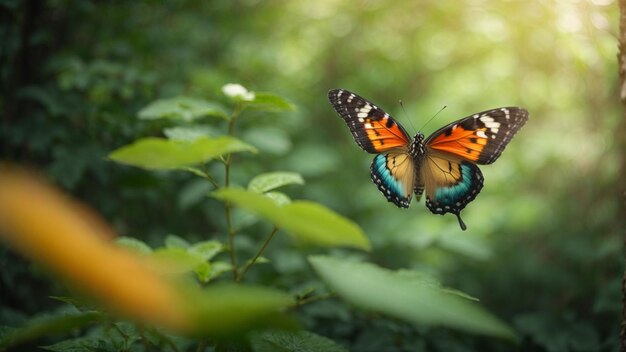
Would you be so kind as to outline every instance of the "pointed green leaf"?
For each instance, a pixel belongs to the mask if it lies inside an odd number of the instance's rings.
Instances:
[[[45,350],[57,352],[88,352],[95,351],[106,350],[106,345],[105,341],[98,337],[84,336],[86,337],[81,337],[65,340],[52,345],[45,346],[41,347]]]
[[[176,235],[170,234],[165,237],[164,243],[166,248],[179,248],[186,249],[191,246],[190,245],[186,240]]]
[[[212,267],[211,270],[209,277],[209,281],[214,279],[222,275],[223,274],[232,270],[232,264],[221,261],[211,262]]]
[[[252,191],[260,193],[264,193],[278,188],[286,185],[293,184],[297,184],[301,185],[304,184],[304,180],[300,174],[292,172],[271,172],[267,173],[261,174],[253,178],[248,185],[248,189]]]
[[[204,125],[195,125],[193,126],[179,126],[167,128],[164,129],[163,132],[166,137],[171,140],[175,140],[187,142],[192,142],[199,138],[216,136],[218,134],[212,127]]]
[[[72,306],[79,311],[84,312],[92,311],[90,312],[99,311],[102,309],[95,302],[88,298],[84,296],[50,296],[49,298],[63,302],[68,304]]]
[[[56,333],[66,332],[105,320],[106,316],[100,313],[94,312],[82,312],[78,313],[66,313],[55,315],[32,318],[20,327],[10,331],[0,339],[0,349],[7,348],[39,337]]]
[[[245,151],[256,152],[255,148],[235,138],[224,136],[212,139],[207,137],[199,138],[192,142],[185,142],[152,137],[144,138],[140,139],[129,145],[117,149],[107,156],[112,160],[121,163],[149,169],[169,169],[182,168],[188,166],[205,162],[222,155]]]
[[[348,219],[343,217],[320,204],[308,201],[296,201],[282,207],[281,219],[277,223],[278,227],[286,229],[298,235],[299,238],[307,242],[329,246],[336,246],[341,245],[354,247],[366,250],[370,250],[370,245],[369,241],[360,228],[353,222]]]
[[[352,262],[324,256],[310,256],[309,260],[315,270],[322,279],[342,297],[353,304],[363,308],[376,311],[420,325],[439,325],[468,331],[476,333],[511,339],[516,339],[513,331],[506,325],[475,303],[441,289],[428,280],[424,281],[417,276],[412,276],[402,273],[395,272],[367,263]]]
[[[209,333],[213,335],[225,334],[244,330],[258,326],[285,324],[285,316],[279,312],[294,303],[292,297],[286,293],[263,287],[248,286],[232,284],[219,284],[210,286],[203,290],[195,290],[189,293],[189,308],[195,319],[195,325],[200,333]]]
[[[298,331],[294,332],[290,331],[271,330],[271,331],[258,332],[253,334],[250,339],[252,348],[254,352],[349,352],[346,348],[327,338],[307,331]]]
[[[174,247],[169,248],[161,248],[154,251],[149,257],[152,261],[153,265],[159,272],[166,273],[181,273],[193,270],[205,261],[200,257],[188,252],[184,248]]]
[[[292,233],[295,237],[308,243],[327,246],[349,246],[366,250],[370,248],[369,242],[359,227],[351,221],[316,203],[305,201],[296,201],[280,207],[273,201],[267,197],[257,193],[236,188],[223,188],[211,194],[216,198],[233,203],[239,207],[253,212],[271,221],[278,227]]]
[[[228,115],[225,109],[219,104],[201,99],[182,96],[168,99],[161,99],[151,103],[139,111],[138,116],[140,119],[149,120],[169,118],[170,119],[178,119],[186,121],[191,121],[206,116],[210,116],[228,119]]]
[[[116,244],[121,246],[135,251],[142,254],[149,254],[152,252],[152,248],[144,242],[140,240],[131,237],[121,236],[115,239]]]
[[[224,245],[221,242],[213,240],[209,240],[200,242],[194,244],[188,248],[188,252],[200,257],[204,260],[210,260],[216,255],[225,249]]]
[[[211,263],[207,262],[204,262],[197,266],[194,270],[195,273],[199,281],[204,284],[209,282],[211,277],[212,267]]]
[[[245,106],[250,109],[254,110],[267,111],[273,112],[291,110],[295,110],[295,106],[291,103],[285,99],[279,96],[272,93],[262,92],[254,92],[254,99],[245,102]]]
[[[291,199],[285,194],[281,192],[279,192],[273,191],[275,192],[270,192],[264,193],[264,195],[274,201],[277,205],[282,206],[291,203]]]

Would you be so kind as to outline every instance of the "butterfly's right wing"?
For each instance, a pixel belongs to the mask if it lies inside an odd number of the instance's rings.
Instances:
[[[476,197],[483,187],[483,177],[481,172],[477,165],[469,161],[463,159],[453,154],[431,150],[426,155],[420,170],[420,177],[423,181],[426,195],[426,205],[433,213],[442,215],[446,213],[451,213],[456,215],[459,221],[460,227],[464,230],[467,228],[461,219],[460,214],[461,210]]]
[[[333,107],[340,115],[348,125],[357,144],[364,150],[370,153],[380,153],[396,149],[407,149],[411,140],[404,128],[400,125],[388,114],[367,100],[355,94],[343,89],[334,89],[328,92],[329,100]]]
[[[371,175],[373,181],[389,202],[393,202],[398,207],[408,208],[416,185],[416,175],[413,161],[411,157],[407,152],[401,150],[397,150],[386,153],[379,154],[375,157],[371,165]]]
[[[502,107],[481,112],[461,119],[441,128],[428,137],[425,143],[428,149],[452,154],[459,158],[478,164],[490,164],[496,161],[513,137],[528,120],[528,111],[519,107]]]

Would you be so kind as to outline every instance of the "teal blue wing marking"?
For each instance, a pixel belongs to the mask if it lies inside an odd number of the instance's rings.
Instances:
[[[411,200],[414,185],[415,173],[412,159],[407,153],[399,152],[393,153],[379,154],[375,156],[370,168],[373,181],[389,202],[393,202],[398,207],[408,208]]]
[[[432,213],[439,214],[452,213],[456,215],[459,221],[461,227],[464,231],[466,227],[460,217],[461,210],[478,195],[483,186],[483,177],[481,171],[475,164],[465,161],[460,162],[448,161],[449,168],[448,173],[452,176],[452,170],[457,167],[459,178],[445,178],[451,180],[445,185],[437,185],[434,191],[434,197],[427,197],[426,204]],[[439,170],[439,172],[444,172],[444,170]]]

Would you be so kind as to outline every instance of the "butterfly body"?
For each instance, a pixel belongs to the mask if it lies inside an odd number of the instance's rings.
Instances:
[[[441,128],[427,138],[419,132],[411,139],[407,133],[390,115],[360,96],[343,89],[336,89],[329,92],[329,100],[335,109],[347,123],[357,144],[368,153],[376,154],[370,168],[373,181],[389,202],[403,208],[408,208],[415,193],[418,202],[426,192],[426,205],[431,212],[442,215],[448,213],[456,214],[462,230],[467,229],[460,216],[461,210],[478,195],[483,186],[483,176],[477,164],[490,164],[496,160],[513,136],[528,119],[528,111],[517,107],[507,107],[489,110],[466,117]]]

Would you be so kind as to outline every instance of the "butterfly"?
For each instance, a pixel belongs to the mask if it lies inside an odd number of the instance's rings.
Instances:
[[[455,214],[462,230],[467,228],[460,215],[461,210],[476,197],[483,187],[483,176],[477,165],[490,164],[496,161],[512,138],[528,119],[528,111],[519,107],[503,107],[480,112],[458,120],[440,128],[427,138],[419,131],[412,140],[406,130],[387,113],[372,103],[352,92],[342,89],[333,89],[328,92],[329,100],[333,107],[346,122],[357,144],[368,153],[376,154],[370,167],[372,180],[388,201],[399,207],[408,208],[414,193],[418,202],[426,192],[426,205],[432,213],[442,215],[449,213]]]

